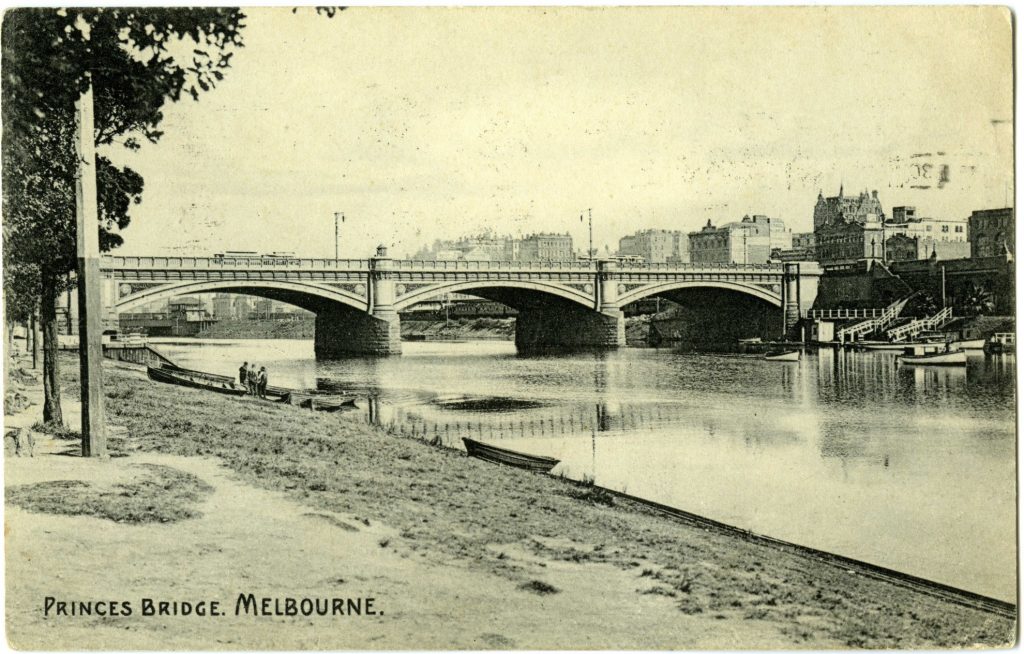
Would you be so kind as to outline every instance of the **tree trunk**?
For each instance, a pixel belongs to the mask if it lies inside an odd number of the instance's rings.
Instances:
[[[57,278],[43,274],[40,310],[40,320],[43,339],[43,371],[44,393],[43,419],[45,423],[54,422],[63,424],[59,374],[57,317],[56,312],[56,296]]]

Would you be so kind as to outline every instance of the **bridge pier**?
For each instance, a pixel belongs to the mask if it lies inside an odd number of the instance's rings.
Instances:
[[[617,348],[625,345],[625,317],[620,309],[597,312],[585,309],[551,308],[528,308],[519,311],[516,319],[515,344],[518,351],[523,353],[552,350],[601,349]]]
[[[382,246],[377,249],[377,256],[370,260],[368,314],[349,309],[329,308],[317,312],[315,322],[314,351],[317,359],[337,358],[352,355],[392,355],[401,353],[400,326],[399,316],[394,307],[395,285],[390,259],[386,256],[386,249]]]
[[[399,317],[396,312],[380,312],[372,315],[349,309],[326,309],[316,313],[315,320],[314,351],[317,359],[329,359],[355,355],[388,355],[399,354],[401,350]]]

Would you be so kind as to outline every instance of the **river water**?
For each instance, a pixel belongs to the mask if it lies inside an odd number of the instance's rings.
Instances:
[[[272,385],[348,388],[368,397],[342,419],[370,421],[460,447],[463,435],[531,453],[555,456],[563,462],[553,471],[670,505],[757,532],[875,563],[1005,600],[1014,600],[1016,587],[1015,357],[973,355],[965,368],[894,366],[894,353],[814,351],[797,363],[766,362],[757,357],[684,353],[661,349],[628,349],[599,353],[520,357],[510,342],[405,342],[401,357],[316,362],[311,340],[164,341],[156,346],[182,366],[233,375],[244,360],[268,366]]]

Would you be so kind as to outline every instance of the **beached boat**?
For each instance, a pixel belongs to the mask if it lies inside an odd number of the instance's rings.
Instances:
[[[561,461],[551,457],[532,455],[494,446],[467,438],[462,438],[469,456],[495,463],[503,464],[538,472],[548,472]]]
[[[782,352],[768,353],[764,355],[764,360],[769,361],[796,362],[800,360],[800,350],[793,350]]]
[[[304,408],[309,408],[313,410],[328,411],[335,411],[347,406],[354,406],[356,397],[349,395],[345,395],[304,391],[290,391],[283,400],[284,402]]]
[[[198,378],[206,379],[214,382],[234,384],[241,387],[241,383],[236,381],[235,377],[184,368],[170,364],[164,363],[162,368],[170,371],[183,373]],[[268,385],[266,389],[266,395],[268,399],[283,400],[293,389],[282,387]]]
[[[905,364],[922,365],[966,365],[967,361],[967,356],[965,351],[961,350],[949,351],[920,354],[905,354],[897,357],[898,361]]]
[[[147,367],[147,374],[151,380],[205,390],[236,396],[246,395],[246,389],[237,385],[229,378],[227,382],[213,380],[181,370],[176,370],[164,368]]]

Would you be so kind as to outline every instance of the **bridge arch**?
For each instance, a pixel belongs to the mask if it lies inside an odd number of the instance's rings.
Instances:
[[[676,290],[700,288],[717,288],[742,293],[762,300],[776,307],[782,307],[782,301],[781,294],[774,293],[760,286],[741,282],[710,280],[691,280],[687,281],[671,281],[642,287],[620,295],[618,299],[621,306],[655,295]]]
[[[475,280],[470,281],[440,284],[413,290],[397,299],[394,306],[396,311],[401,311],[417,303],[422,302],[443,294],[455,292],[467,292],[471,294],[473,290],[494,289],[524,289],[564,299],[589,309],[594,309],[594,298],[581,291],[558,283],[515,280]]]
[[[114,305],[115,311],[119,313],[128,311],[133,308],[154,301],[172,298],[181,295],[217,292],[225,292],[269,297],[293,304],[307,310],[315,311],[325,305],[338,304],[354,309],[365,312],[367,307],[367,299],[341,289],[307,283],[272,280],[220,280],[196,282],[192,281],[166,284],[134,293],[116,301]]]

